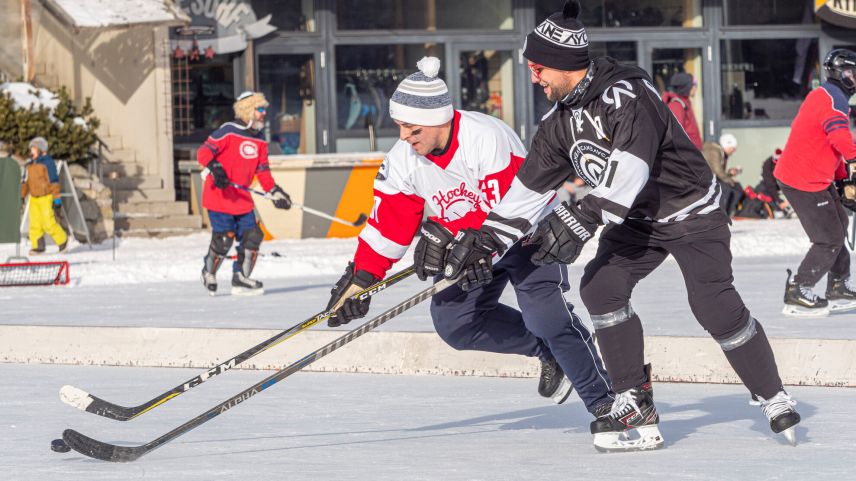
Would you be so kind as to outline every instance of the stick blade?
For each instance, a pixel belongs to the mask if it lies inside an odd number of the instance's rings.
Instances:
[[[361,226],[367,221],[368,217],[365,213],[360,213],[360,214],[357,220],[353,223],[354,227],[358,227]]]
[[[147,452],[145,446],[130,447],[118,446],[96,440],[80,433],[72,429],[66,429],[63,433],[62,438],[69,447],[82,454],[92,458],[110,462],[130,462],[136,460]]]

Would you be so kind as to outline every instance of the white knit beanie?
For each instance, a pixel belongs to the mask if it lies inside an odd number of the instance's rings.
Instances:
[[[400,122],[423,126],[435,126],[444,124],[453,118],[453,108],[448,89],[444,81],[437,77],[441,62],[437,57],[424,57],[416,64],[420,71],[409,76],[401,82],[390,99],[390,117]]]

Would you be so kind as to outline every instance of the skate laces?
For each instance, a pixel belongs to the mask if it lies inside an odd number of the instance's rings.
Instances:
[[[779,391],[775,396],[768,400],[766,400],[760,396],[756,396],[757,400],[750,401],[750,405],[761,406],[764,413],[768,420],[772,420],[781,415],[793,411],[793,407],[798,403],[786,391]]]
[[[819,296],[813,291],[811,286],[799,286],[799,289],[802,295],[803,296],[813,302],[818,300]]]
[[[549,361],[542,361],[542,367],[541,365],[542,373],[542,379],[548,383],[552,381],[556,373],[555,367],[553,362]]]
[[[613,403],[611,411],[609,413],[609,417],[616,418],[622,417],[622,416],[631,411],[635,411],[640,417],[643,417],[642,413],[637,404],[633,396],[633,389],[617,394]]]

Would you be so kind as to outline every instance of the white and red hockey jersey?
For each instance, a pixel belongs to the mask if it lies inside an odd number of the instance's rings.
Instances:
[[[399,140],[386,155],[374,182],[374,204],[370,218],[359,236],[359,244],[354,258],[355,270],[364,270],[382,279],[390,267],[403,256],[416,234],[426,209],[429,217],[455,233],[464,228],[479,228],[492,208],[505,194],[526,155],[526,150],[516,133],[499,119],[478,112],[454,111],[452,136],[448,149],[440,155],[419,156],[407,142]]]

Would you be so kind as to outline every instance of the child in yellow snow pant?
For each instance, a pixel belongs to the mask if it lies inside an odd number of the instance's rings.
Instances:
[[[37,197],[30,196],[29,211],[29,236],[31,244],[35,249],[44,234],[48,234],[52,239],[56,245],[60,246],[67,242],[67,235],[55,218],[53,210],[53,196],[50,194]]]

